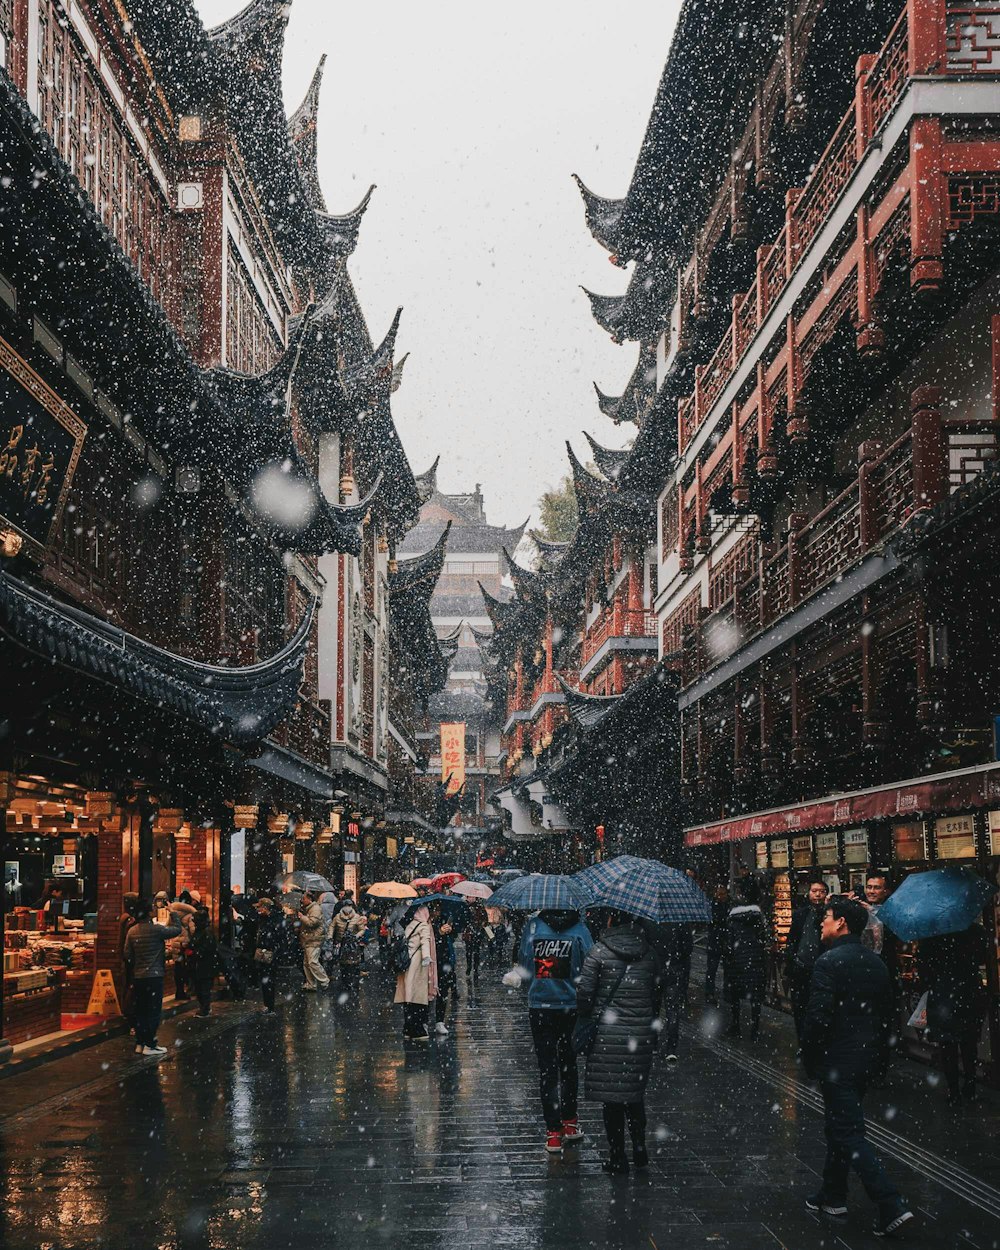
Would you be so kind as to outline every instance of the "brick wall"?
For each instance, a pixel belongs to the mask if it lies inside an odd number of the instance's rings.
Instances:
[[[125,858],[123,852],[124,842],[130,835],[117,827],[102,829],[98,836],[98,876],[97,921],[98,929],[96,959],[96,967],[112,969],[121,1002],[123,990],[122,964],[118,952],[119,919],[123,909],[123,895],[125,891]]]
[[[184,889],[197,890],[201,895],[203,903],[209,908],[214,922],[218,922],[219,876],[219,830],[192,827],[190,839],[175,841],[175,870],[176,888],[178,893]]]

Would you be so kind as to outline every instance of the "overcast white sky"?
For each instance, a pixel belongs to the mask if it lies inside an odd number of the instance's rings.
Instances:
[[[675,23],[680,0],[512,0],[496,5],[457,0],[384,0],[378,5],[340,0],[293,0],[286,40],[284,84],[289,111],[301,101],[321,52],[328,54],[319,121],[320,177],[331,212],[354,207],[370,183],[378,183],[351,267],[374,340],[381,339],[397,306],[405,308],[398,348],[411,353],[393,411],[415,473],[441,454],[441,489],[461,492],[482,482],[491,521],[518,524],[565,471],[565,438],[585,456],[584,427],[609,446],[625,439],[597,407],[591,383],[618,394],[635,364],[635,345],[615,346],[593,320],[581,284],[601,293],[621,293],[628,280],[588,234],[573,171],[602,195],[621,196],[627,188]],[[208,26],[244,8],[243,0],[195,0]]]

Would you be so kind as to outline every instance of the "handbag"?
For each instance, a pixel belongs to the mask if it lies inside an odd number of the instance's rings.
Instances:
[[[599,1024],[605,1012],[610,1005],[621,984],[628,970],[628,964],[626,964],[605,1001],[600,1011],[587,1017],[577,1019],[571,1041],[572,1049],[576,1055],[590,1055],[596,1043]]]
[[[257,948],[254,953],[254,961],[261,964],[270,965],[273,963],[274,955],[274,950],[262,948]]]

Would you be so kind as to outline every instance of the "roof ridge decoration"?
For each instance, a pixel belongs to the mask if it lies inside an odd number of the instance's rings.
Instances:
[[[611,484],[593,476],[578,459],[569,440],[566,444],[574,486],[579,508],[588,515],[592,515],[599,511],[607,501],[613,489]]]
[[[566,697],[566,706],[572,719],[584,729],[592,728],[602,721],[625,696],[621,694],[600,696],[588,694],[571,686],[557,673],[556,678]]]
[[[501,550],[510,576],[513,582],[516,596],[523,603],[539,606],[549,598],[549,591],[544,574],[525,569],[514,561],[507,547],[503,546]]]
[[[626,302],[626,295],[610,296],[598,294],[581,285],[581,289],[589,300],[593,317],[601,328],[610,334],[614,343],[621,345],[624,341],[625,335],[619,324]]]
[[[515,552],[522,539],[530,520],[530,515],[520,526],[516,526],[512,528],[500,527],[489,527],[499,529],[504,533],[506,540],[505,545]]]
[[[199,662],[163,649],[75,606],[63,604],[50,595],[0,570],[0,631],[22,647],[41,658],[128,693],[157,708],[198,723],[209,732],[236,743],[248,744],[265,738],[292,710],[298,695],[306,649],[316,607],[315,599],[311,600],[292,638],[274,656],[252,666],[234,667]]]
[[[620,472],[630,454],[630,449],[607,448],[599,444],[588,432],[584,431],[584,435],[590,445],[595,463],[600,471],[609,482],[616,482]]]
[[[325,203],[318,175],[318,160],[317,133],[319,100],[326,58],[325,52],[320,59],[304,98],[298,107],[288,118],[287,126],[290,142],[297,161],[310,205],[321,213],[325,211]]]
[[[402,382],[403,371],[406,363],[411,353],[407,352],[397,361],[393,365],[390,389],[390,393],[396,393],[399,389]]]
[[[418,475],[414,476],[421,505],[427,503],[437,490],[437,471],[441,458],[439,454],[428,469]]]
[[[323,209],[316,214],[317,224],[326,247],[334,259],[344,259],[353,253],[357,244],[361,222],[368,208],[377,186],[373,182],[360,202],[354,208],[343,214],[332,214]]]
[[[623,267],[628,263],[628,257],[622,258],[618,255],[618,232],[625,204],[625,199],[610,199],[598,196],[587,187],[575,172],[572,176],[576,183],[583,199],[587,224],[594,239],[611,254],[610,259],[616,266]]]
[[[506,624],[517,617],[519,606],[515,600],[506,603],[495,596],[483,586],[482,582],[477,581],[483,599],[487,614],[494,631],[490,636],[491,639],[502,632]]]
[[[636,364],[621,394],[616,397],[604,393],[597,383],[593,383],[601,412],[617,424],[641,423],[651,407],[656,395],[656,370],[655,347],[647,348],[641,344]]]

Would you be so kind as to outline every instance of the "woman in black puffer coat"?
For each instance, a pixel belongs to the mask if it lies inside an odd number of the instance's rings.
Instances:
[[[586,957],[577,989],[578,1018],[595,1017],[598,1021],[597,1039],[586,1066],[585,1097],[602,1103],[611,1157],[601,1166],[608,1173],[626,1173],[629,1167],[625,1152],[625,1127],[627,1118],[637,1168],[647,1166],[644,1097],[658,1037],[653,1027],[659,1013],[661,997],[661,963],[638,924],[628,916],[612,914],[609,926]]]

